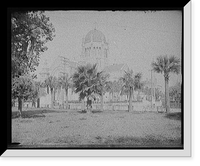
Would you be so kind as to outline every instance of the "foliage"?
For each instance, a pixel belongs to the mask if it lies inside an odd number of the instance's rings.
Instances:
[[[39,81],[33,81],[33,91],[31,96],[29,97],[33,100],[34,100],[38,99],[41,95],[42,97],[42,90],[41,92],[42,83]]]
[[[165,79],[169,80],[169,73],[174,73],[179,74],[180,70],[180,59],[174,56],[172,56],[168,57],[166,54],[165,56],[161,56],[157,57],[156,61],[152,62],[152,67],[155,72],[160,73],[164,73],[164,75]]]
[[[142,73],[136,73],[134,77],[134,83],[133,81],[134,86],[134,90],[141,90],[143,88],[144,84],[141,80],[142,76]]]
[[[132,70],[128,70],[127,72],[126,70],[124,76],[119,79],[122,80],[123,84],[122,89],[123,93],[127,93],[134,90],[143,89],[141,88],[145,85],[141,82],[142,75],[141,73],[137,73],[134,75]]]
[[[180,61],[178,57],[172,56],[168,57],[166,54],[165,56],[161,56],[157,57],[156,61],[152,62],[152,67],[155,72],[160,73],[164,73],[165,87],[165,104],[166,112],[168,112],[170,111],[170,107],[169,90],[169,84],[168,86],[169,79],[169,75],[170,73],[174,73],[178,74],[180,71]]]
[[[25,76],[16,77],[12,79],[12,98],[14,99],[18,98],[22,98],[22,99],[26,100],[32,97],[34,93],[34,85],[33,81],[31,77],[27,75],[23,75]]]
[[[113,100],[113,95],[116,94],[117,94],[117,97],[120,97],[118,96],[124,94],[124,91],[122,91],[122,87],[123,83],[121,80],[116,80],[118,81],[115,80],[113,81],[107,81],[106,87],[106,91],[110,93],[111,95],[112,93],[112,98]]]
[[[39,62],[39,56],[41,52],[43,52],[48,49],[45,45],[47,42],[53,40],[55,30],[53,26],[49,21],[49,18],[45,15],[43,11],[35,11],[31,12],[15,12],[11,13],[11,47],[12,75],[13,79],[14,77],[29,73],[35,71],[35,67],[38,66]]]
[[[52,93],[54,89],[55,90],[58,86],[58,82],[56,77],[54,76],[51,76],[47,77],[47,78],[44,82],[44,86],[47,87],[48,90],[46,91],[48,92],[49,88]]]
[[[55,95],[57,88],[58,90],[59,84],[57,78],[54,76],[48,76],[46,80],[44,82],[44,86],[47,87],[47,93],[49,93],[49,89],[50,89],[51,95],[51,108],[53,108],[55,103],[54,104],[55,100]]]
[[[107,79],[109,78],[109,74],[107,74],[103,72],[98,72],[97,74],[96,89],[96,93],[100,95],[101,96],[105,94],[108,89],[108,83]]]
[[[58,79],[58,86],[63,88],[64,89],[68,89],[71,85],[71,76],[70,78],[67,74],[65,75],[61,75]]]
[[[79,100],[81,100],[85,98],[85,97],[89,97],[96,93],[98,93],[101,91],[97,91],[97,84],[99,84],[98,80],[99,74],[98,76],[97,71],[96,64],[92,65],[88,64],[85,66],[79,66],[77,70],[74,74],[72,78],[73,82],[73,86],[75,90],[75,93],[79,93]]]
[[[181,103],[181,85],[182,84],[178,83],[177,84],[169,88],[169,94],[172,100],[173,100],[177,102]]]
[[[141,81],[142,75],[141,73],[138,73],[134,75],[133,72],[133,70],[128,70],[127,72],[126,70],[124,76],[119,79],[122,80],[123,84],[122,89],[123,91],[128,92],[129,100],[129,111],[133,110],[132,109],[132,100],[133,92],[134,90],[138,90],[142,88],[143,85]]]
[[[129,70],[124,72],[126,73],[123,75],[124,76],[119,79],[122,80],[123,84],[123,85],[122,89],[126,91],[126,90],[131,91],[134,89],[134,81],[133,74],[133,70]]]

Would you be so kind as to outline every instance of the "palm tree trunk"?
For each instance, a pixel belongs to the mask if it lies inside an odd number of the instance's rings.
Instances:
[[[170,106],[169,93],[169,88],[168,79],[169,78],[165,77],[165,105],[166,113],[169,113],[170,111]]]
[[[66,109],[68,109],[68,88],[65,89],[66,95]]]
[[[132,110],[132,94],[133,96],[132,88],[130,88],[129,99],[129,100],[128,112],[131,112]]]

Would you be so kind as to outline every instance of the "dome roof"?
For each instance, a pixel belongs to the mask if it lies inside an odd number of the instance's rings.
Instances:
[[[101,41],[106,42],[106,39],[104,35],[101,31],[95,29],[90,31],[89,31],[86,36],[84,42],[84,43],[95,42],[103,42]]]

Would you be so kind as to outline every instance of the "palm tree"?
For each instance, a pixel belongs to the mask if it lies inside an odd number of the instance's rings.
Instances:
[[[110,96],[111,94],[111,102],[113,99],[113,92],[114,94],[113,86],[113,82],[112,81],[108,81],[106,85],[106,90],[109,94]]]
[[[86,66],[80,66],[78,67],[76,72],[74,73],[72,78],[73,82],[73,85],[75,93],[79,93],[79,100],[82,100],[82,102],[85,98],[86,96],[87,100],[87,103],[89,103],[91,102],[90,98],[94,96],[92,95],[96,93],[97,77],[97,71],[96,64],[94,65],[87,64]]]
[[[57,85],[58,81],[57,83],[57,78],[53,76],[49,76],[45,81],[44,83],[48,90],[49,89],[50,89],[51,95],[51,108],[55,107],[54,106],[55,94],[56,89],[58,84]]]
[[[140,89],[141,87],[141,75],[142,77],[141,73],[138,73],[134,75],[132,70],[128,70],[127,72],[126,70],[124,76],[119,79],[123,81],[123,83],[122,90],[128,92],[129,94],[128,93],[129,98],[129,102],[128,111],[130,112],[132,109],[132,102],[133,94],[134,90]]]
[[[58,81],[59,87],[63,88],[65,90],[66,98],[66,106],[64,107],[68,108],[68,90],[70,87],[70,83],[71,77],[68,77],[67,73],[66,75],[63,75],[58,78]]]
[[[128,111],[130,112],[132,109],[132,100],[134,85],[133,71],[132,70],[128,70],[127,73],[125,70],[125,73],[123,77],[121,77],[122,82],[123,80],[124,86],[123,84],[122,89],[125,89],[123,90],[128,91],[129,95],[129,100]]]
[[[144,85],[144,84],[142,81],[141,83],[142,73],[137,73],[134,77],[134,90],[138,90],[138,97],[140,94],[140,92]]]
[[[101,103],[101,111],[103,111],[103,96],[106,92],[107,90],[107,86],[108,82],[107,80],[109,76],[109,75],[103,72],[98,72],[97,75],[97,79],[96,84],[97,82],[96,86],[95,93],[99,94]]]
[[[158,73],[162,73],[164,74],[165,86],[165,108],[167,113],[170,112],[170,108],[169,93],[169,75],[170,73],[174,73],[179,74],[180,70],[180,59],[174,56],[172,56],[168,57],[166,54],[165,56],[161,56],[157,57],[156,61],[154,62],[152,62],[152,66],[153,70],[154,71]]]

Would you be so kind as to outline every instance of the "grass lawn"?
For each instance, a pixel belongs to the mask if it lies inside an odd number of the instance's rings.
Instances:
[[[165,147],[177,147],[182,148],[181,139],[181,112],[169,113],[170,114],[151,112],[136,112],[114,111],[103,111],[105,112],[98,111],[91,113],[84,113],[80,111],[68,110],[35,109],[31,109],[24,112],[24,118],[18,118],[16,115],[17,112],[12,112],[12,142],[18,142],[21,144],[17,147],[35,148],[40,147],[92,147],[130,147],[134,148]]]

